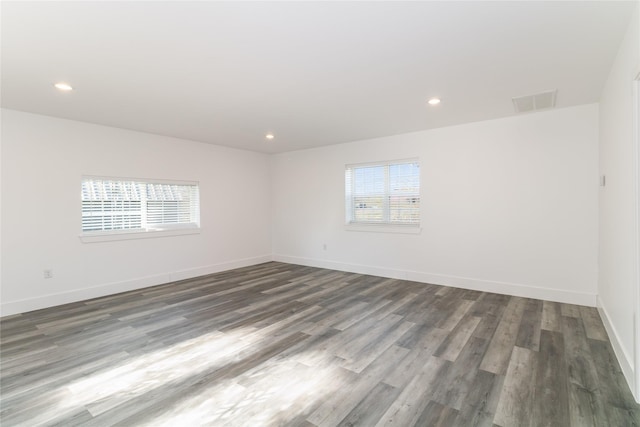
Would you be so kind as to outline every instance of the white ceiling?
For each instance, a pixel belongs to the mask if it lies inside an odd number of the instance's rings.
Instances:
[[[269,153],[326,145],[514,115],[511,97],[557,88],[557,108],[597,101],[634,7],[634,2],[482,2],[6,2],[2,2],[2,107]],[[57,81],[69,82],[76,90],[63,94],[51,86]],[[443,98],[440,107],[427,106],[427,99],[434,96]],[[267,142],[263,135],[272,131],[277,138]]]

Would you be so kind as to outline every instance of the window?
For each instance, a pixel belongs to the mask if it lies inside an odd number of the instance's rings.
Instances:
[[[346,196],[346,224],[375,224],[419,227],[420,221],[420,185],[419,164],[417,160],[406,160],[373,164],[353,165],[347,165],[345,172]]]
[[[123,233],[163,231],[181,229],[199,229],[199,187],[197,183],[180,183],[122,179],[118,178],[103,178],[83,177],[81,190],[82,208],[82,230],[83,236],[95,234],[118,234]]]

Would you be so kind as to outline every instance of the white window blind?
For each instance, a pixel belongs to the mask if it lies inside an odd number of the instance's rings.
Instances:
[[[419,226],[420,222],[420,183],[419,164],[417,160],[383,162],[374,164],[354,165],[346,165],[345,172],[346,218],[347,224],[375,224]]]
[[[199,186],[195,183],[172,183],[112,178],[101,178],[83,177],[81,195],[82,203],[82,234],[101,233],[113,233],[139,231],[155,231],[182,228],[199,228]]]

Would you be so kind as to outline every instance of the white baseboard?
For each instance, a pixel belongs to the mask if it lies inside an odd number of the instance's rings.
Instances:
[[[0,305],[0,315],[5,316],[113,294],[214,273],[259,264],[273,260],[287,263],[352,272],[440,285],[452,286],[467,289],[511,295],[581,305],[596,306],[596,295],[554,289],[452,276],[394,269],[283,255],[264,255],[262,256],[236,260],[218,264],[176,271],[124,281],[109,283],[91,287],[16,301],[4,302]]]
[[[564,290],[520,284],[494,281],[462,277],[414,272],[409,272],[408,279],[419,282],[430,283],[474,290],[515,296],[556,302],[594,307],[596,306],[596,294],[582,293]]]
[[[628,385],[632,391],[635,391],[635,374],[634,370],[633,357],[629,355],[622,344],[616,329],[611,321],[607,311],[599,297],[597,298],[597,308],[612,345],[614,352],[619,363]],[[634,393],[636,400],[640,403],[639,397]]]
[[[377,276],[455,287],[466,289],[510,295],[551,301],[596,307],[596,295],[527,285],[508,283],[454,276],[401,270],[315,259],[283,255],[273,255],[273,260],[283,262],[302,265]]]
[[[0,306],[0,316],[6,316],[60,305],[114,294],[200,276],[258,264],[271,261],[272,257],[268,255],[242,259],[200,267],[170,272],[128,280],[103,284],[96,286],[26,299],[8,302],[3,302]]]

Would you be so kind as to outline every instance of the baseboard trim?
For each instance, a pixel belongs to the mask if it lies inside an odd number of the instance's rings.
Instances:
[[[15,301],[0,304],[0,317],[3,317],[56,306],[90,299],[172,282],[253,265],[271,261],[271,254],[256,257],[240,259],[217,264],[170,272],[128,280],[103,284],[91,287]]]
[[[362,274],[366,274],[398,279],[455,287],[467,289],[543,300],[596,307],[596,295],[520,284],[507,283],[462,277],[421,272],[393,269],[364,265],[346,263],[285,255],[273,254],[273,261],[323,268]]]
[[[635,390],[635,376],[633,358],[625,350],[622,344],[616,329],[611,321],[607,311],[599,296],[597,299],[597,308],[612,345],[613,349],[624,376],[632,392]],[[639,397],[634,394],[635,399],[640,403]]]

